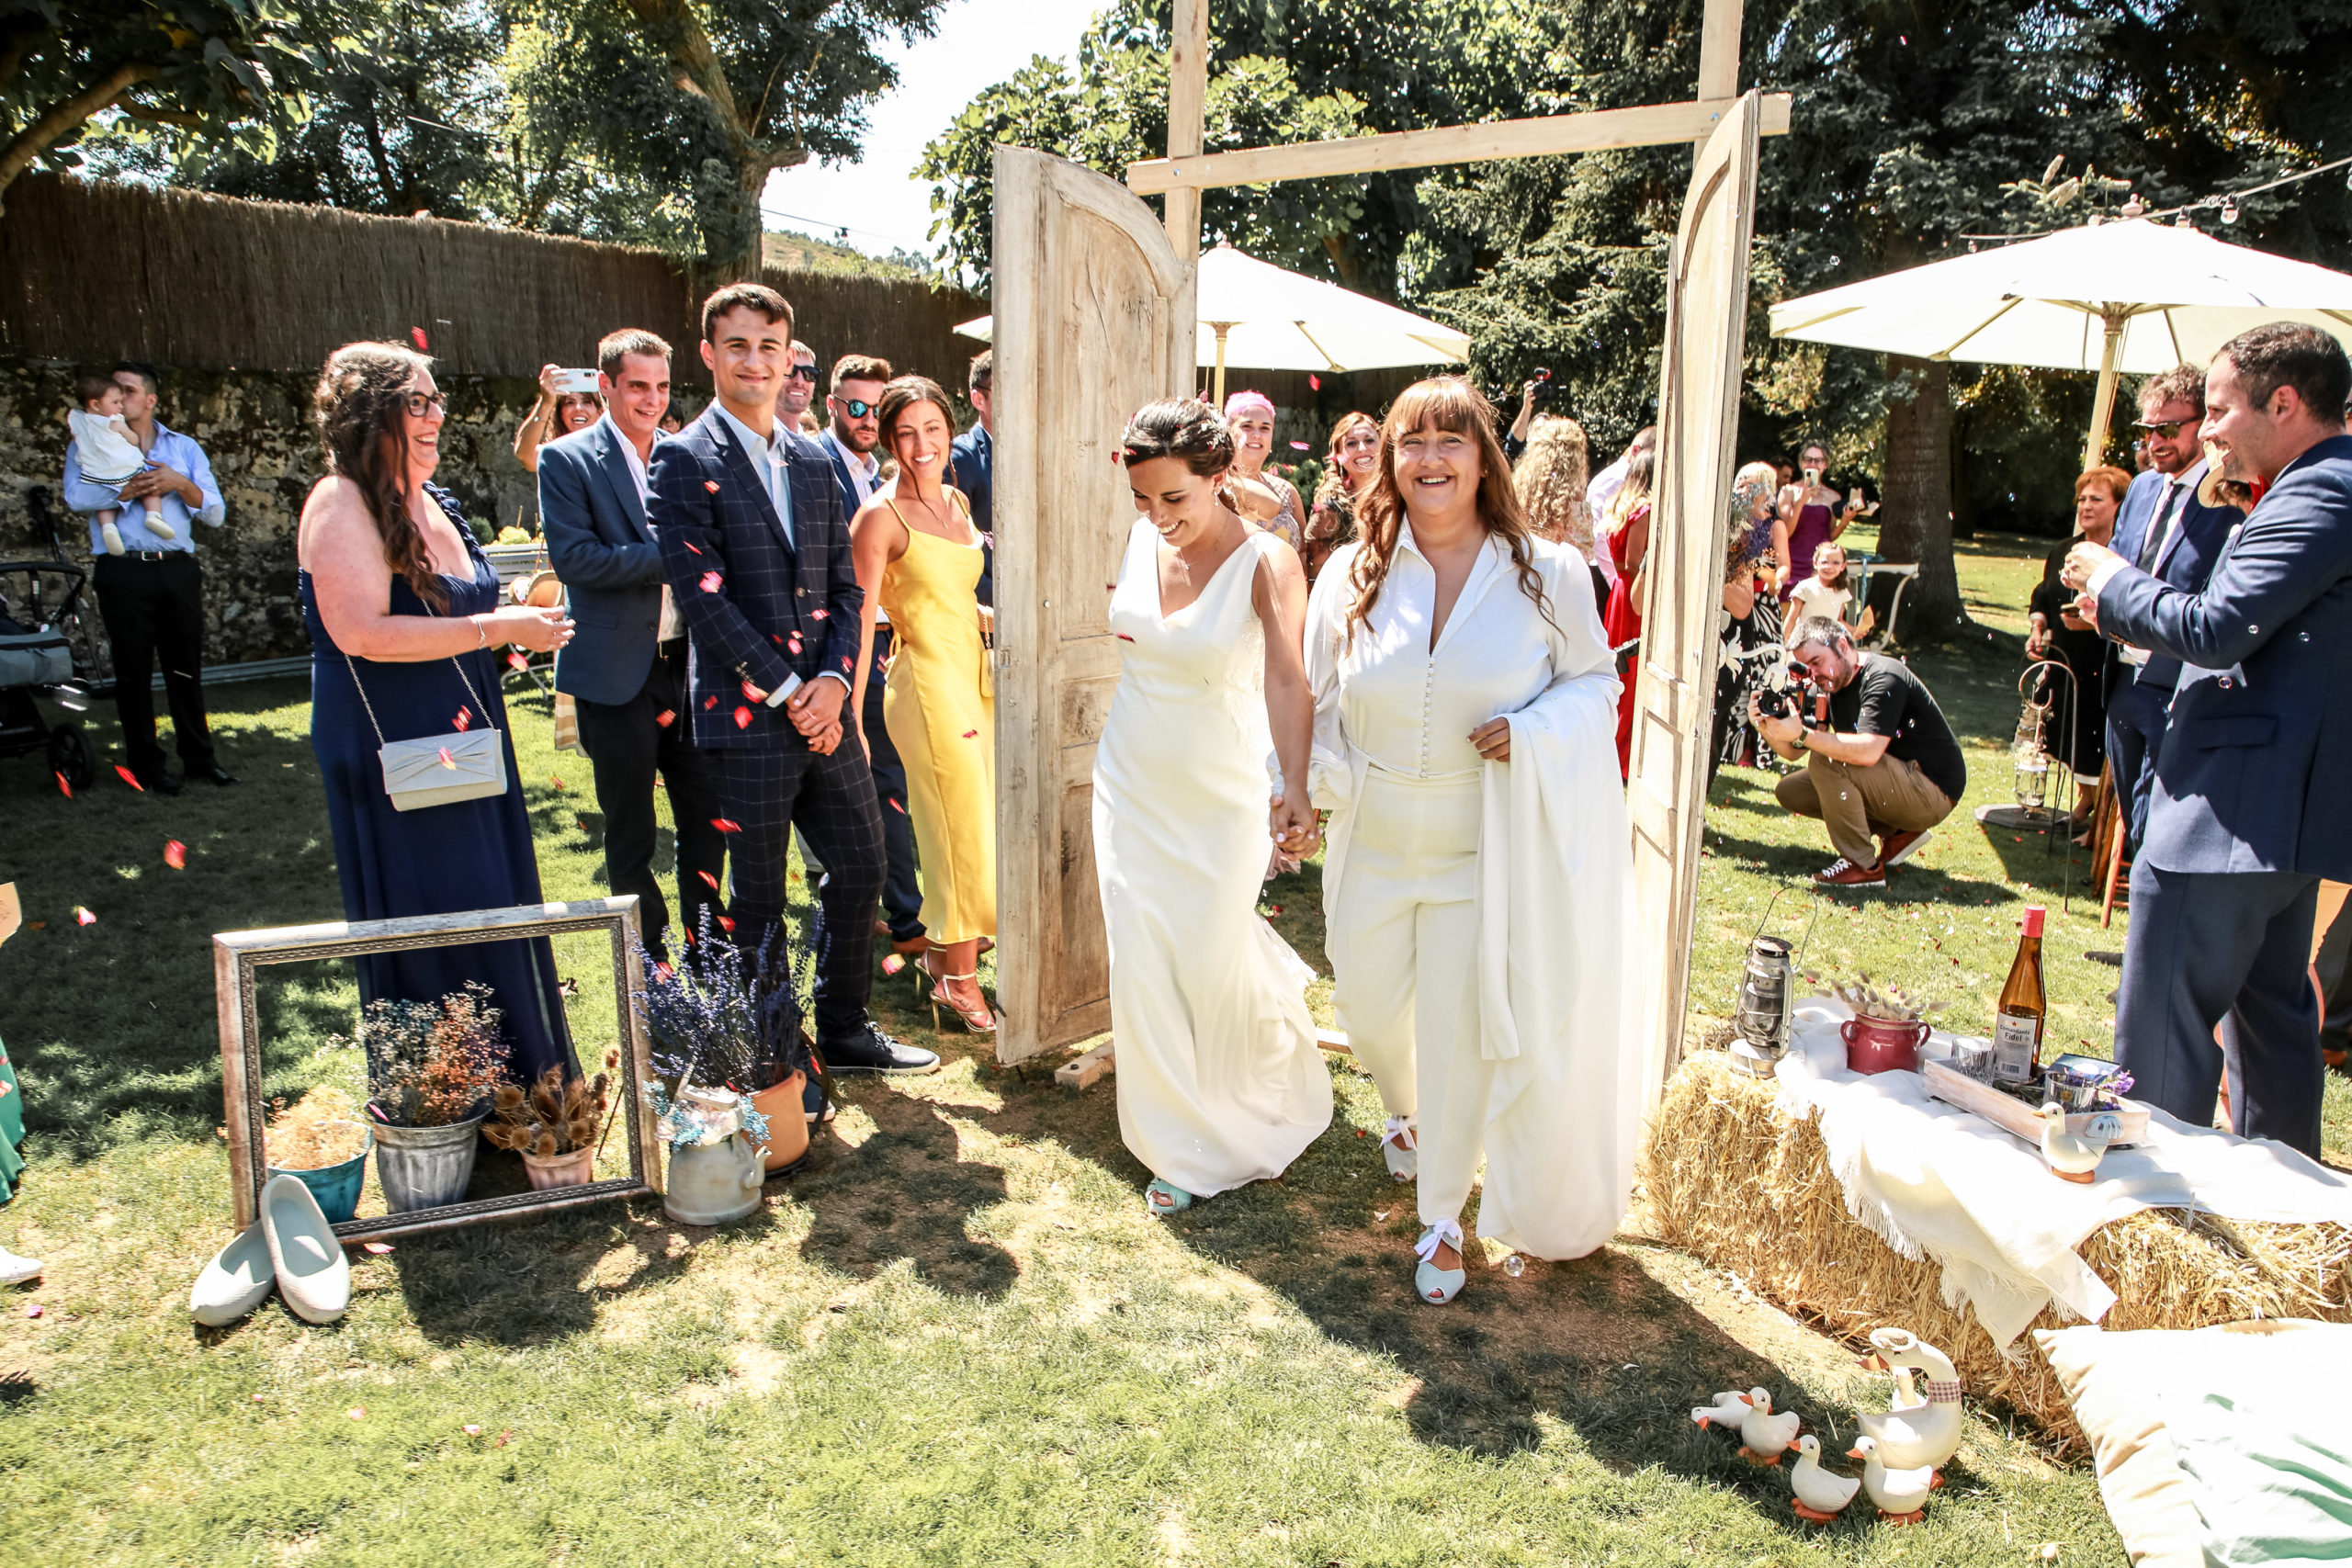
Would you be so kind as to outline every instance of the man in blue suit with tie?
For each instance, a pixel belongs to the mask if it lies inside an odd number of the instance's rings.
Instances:
[[[2334,338],[2315,327],[2278,321],[2248,331],[2224,345],[2207,370],[2204,439],[2217,450],[2224,478],[2268,488],[2224,545],[2202,592],[2185,592],[2101,546],[2076,545],[2063,572],[2079,609],[2109,636],[2183,663],[2157,758],[2144,839],[2132,870],[2131,919],[2117,1017],[2117,1054],[2143,1098],[2192,1124],[2210,1121],[2222,1072],[2227,1070],[2234,1129],[2319,1155],[2323,1071],[2316,1002],[2306,973],[2320,880],[2352,880],[2352,817],[2346,781],[2352,778],[2352,437],[2344,433],[2352,365]]]
[[[974,525],[982,536],[985,551],[982,575],[975,590],[978,604],[992,607],[993,529],[992,350],[985,350],[970,361],[967,371],[967,395],[978,416],[971,428],[956,437],[951,446],[952,482],[966,495]]]
[[[553,569],[567,589],[577,635],[556,657],[555,688],[574,699],[582,748],[589,757],[601,813],[608,887],[615,895],[638,895],[647,950],[658,960],[667,956],[668,908],[652,865],[658,841],[654,797],[657,775],[669,799],[676,829],[681,928],[697,932],[706,905],[715,905],[726,852],[707,760],[694,744],[686,698],[686,636],[664,582],[661,554],[646,513],[650,466],[671,388],[671,346],[652,333],[631,329],[606,335],[598,347],[599,378],[607,412],[597,423],[540,447],[537,478],[544,534]]]
[[[719,288],[704,303],[702,352],[718,396],[702,416],[653,451],[649,509],[672,593],[689,631],[688,705],[696,745],[710,753],[731,855],[734,941],[753,950],[785,919],[791,832],[797,825],[826,869],[817,892],[815,1015],[818,1054],[829,1074],[936,1072],[937,1055],[897,1043],[869,1020],[872,921],[885,871],[881,823],[871,775],[854,735],[844,741],[843,706],[856,665],[864,597],[851,563],[847,523],[828,458],[776,415],[775,402],[791,363],[792,308],[774,289],[742,282]]]
[[[2134,479],[2121,507],[2111,548],[2157,580],[2193,595],[2203,589],[2223,541],[2241,515],[2234,508],[2206,506],[2197,497],[2207,470],[2199,437],[2205,409],[2205,372],[2187,364],[2150,378],[2140,389],[2140,430],[2152,467]],[[2143,839],[2154,765],[2181,662],[2166,654],[2110,641],[2105,664],[2107,748],[2132,844]]]

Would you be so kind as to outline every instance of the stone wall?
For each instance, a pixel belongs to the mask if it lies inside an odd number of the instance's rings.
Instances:
[[[227,507],[226,524],[219,530],[199,528],[196,545],[206,569],[207,662],[224,663],[284,657],[308,651],[297,592],[295,533],[304,499],[322,471],[307,404],[315,378],[297,373],[167,370],[157,415],[164,424],[193,437],[206,451]],[[86,567],[91,557],[86,520],[62,510],[62,472],[76,366],[66,362],[0,358],[0,560],[49,555],[26,496],[36,485],[48,488],[67,558]],[[458,496],[470,518],[504,526],[532,513],[535,480],[510,455],[513,432],[533,402],[535,385],[521,378],[442,376],[450,401],[437,479]]]

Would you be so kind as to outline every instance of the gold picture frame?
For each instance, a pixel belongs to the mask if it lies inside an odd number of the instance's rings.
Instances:
[[[662,1148],[652,1117],[640,1114],[641,1086],[651,1081],[649,1035],[631,998],[644,987],[638,897],[633,896],[368,921],[340,922],[217,933],[212,942],[234,1227],[241,1232],[254,1223],[267,1174],[256,975],[263,965],[399,952],[481,941],[605,931],[610,936],[619,1032],[625,1045],[616,1089],[628,1127],[629,1176],[547,1190],[516,1193],[335,1224],[334,1231],[347,1242],[442,1229],[616,1199],[663,1192]]]

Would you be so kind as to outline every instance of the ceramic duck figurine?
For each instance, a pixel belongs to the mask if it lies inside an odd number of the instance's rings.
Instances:
[[[1874,1441],[1883,1461],[1894,1470],[1940,1466],[1958,1450],[1962,1431],[1961,1386],[1955,1366],[1941,1351],[1922,1342],[1907,1330],[1887,1327],[1871,1331],[1871,1341],[1877,1349],[1860,1363],[1866,1371],[1884,1372],[1897,1366],[1917,1370],[1925,1375],[1927,1401],[1924,1405],[1881,1414],[1862,1413],[1856,1417],[1864,1434]]]
[[[2091,1183],[2109,1144],[2120,1133],[2120,1121],[2109,1112],[2090,1117],[2082,1134],[2070,1134],[2066,1129],[2067,1111],[2055,1101],[2041,1106],[2042,1129],[2040,1145],[2051,1171],[2062,1179],[2081,1184]]]
[[[1694,1423],[1703,1428],[1718,1427],[1736,1431],[1749,1410],[1747,1396],[1736,1391],[1716,1393],[1711,1404],[1693,1408],[1691,1413]]]
[[[1838,1475],[1821,1469],[1819,1439],[1809,1433],[1798,1438],[1799,1457],[1789,1472],[1793,1493],[1792,1508],[1799,1517],[1815,1523],[1829,1523],[1850,1503],[1861,1484],[1860,1479]]]
[[[1866,1436],[1859,1438],[1848,1456],[1866,1461],[1860,1486],[1868,1493],[1883,1522],[1900,1526],[1920,1522],[1924,1517],[1924,1506],[1936,1482],[1931,1467],[1888,1469],[1874,1439]]]
[[[1740,1422],[1741,1455],[1754,1464],[1778,1466],[1783,1452],[1796,1441],[1802,1419],[1796,1413],[1773,1414],[1770,1393],[1761,1387],[1751,1389],[1747,1398],[1750,1407]]]
[[[1927,1403],[1925,1396],[1916,1387],[1916,1369],[1907,1366],[1898,1365],[1892,1368],[1894,1388],[1890,1410],[1895,1413],[1922,1408]]]

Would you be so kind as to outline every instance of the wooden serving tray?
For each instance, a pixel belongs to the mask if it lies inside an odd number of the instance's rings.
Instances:
[[[1961,1074],[1939,1061],[1922,1059],[1921,1073],[1928,1092],[1934,1097],[1982,1117],[2039,1149],[2043,1123],[2038,1112],[2019,1100]],[[2065,1124],[2068,1132],[2081,1136],[2095,1114],[2113,1114],[2121,1122],[2121,1131],[2109,1147],[2125,1147],[2146,1142],[2149,1111],[2145,1105],[2121,1098],[2112,1111],[2069,1113]]]

